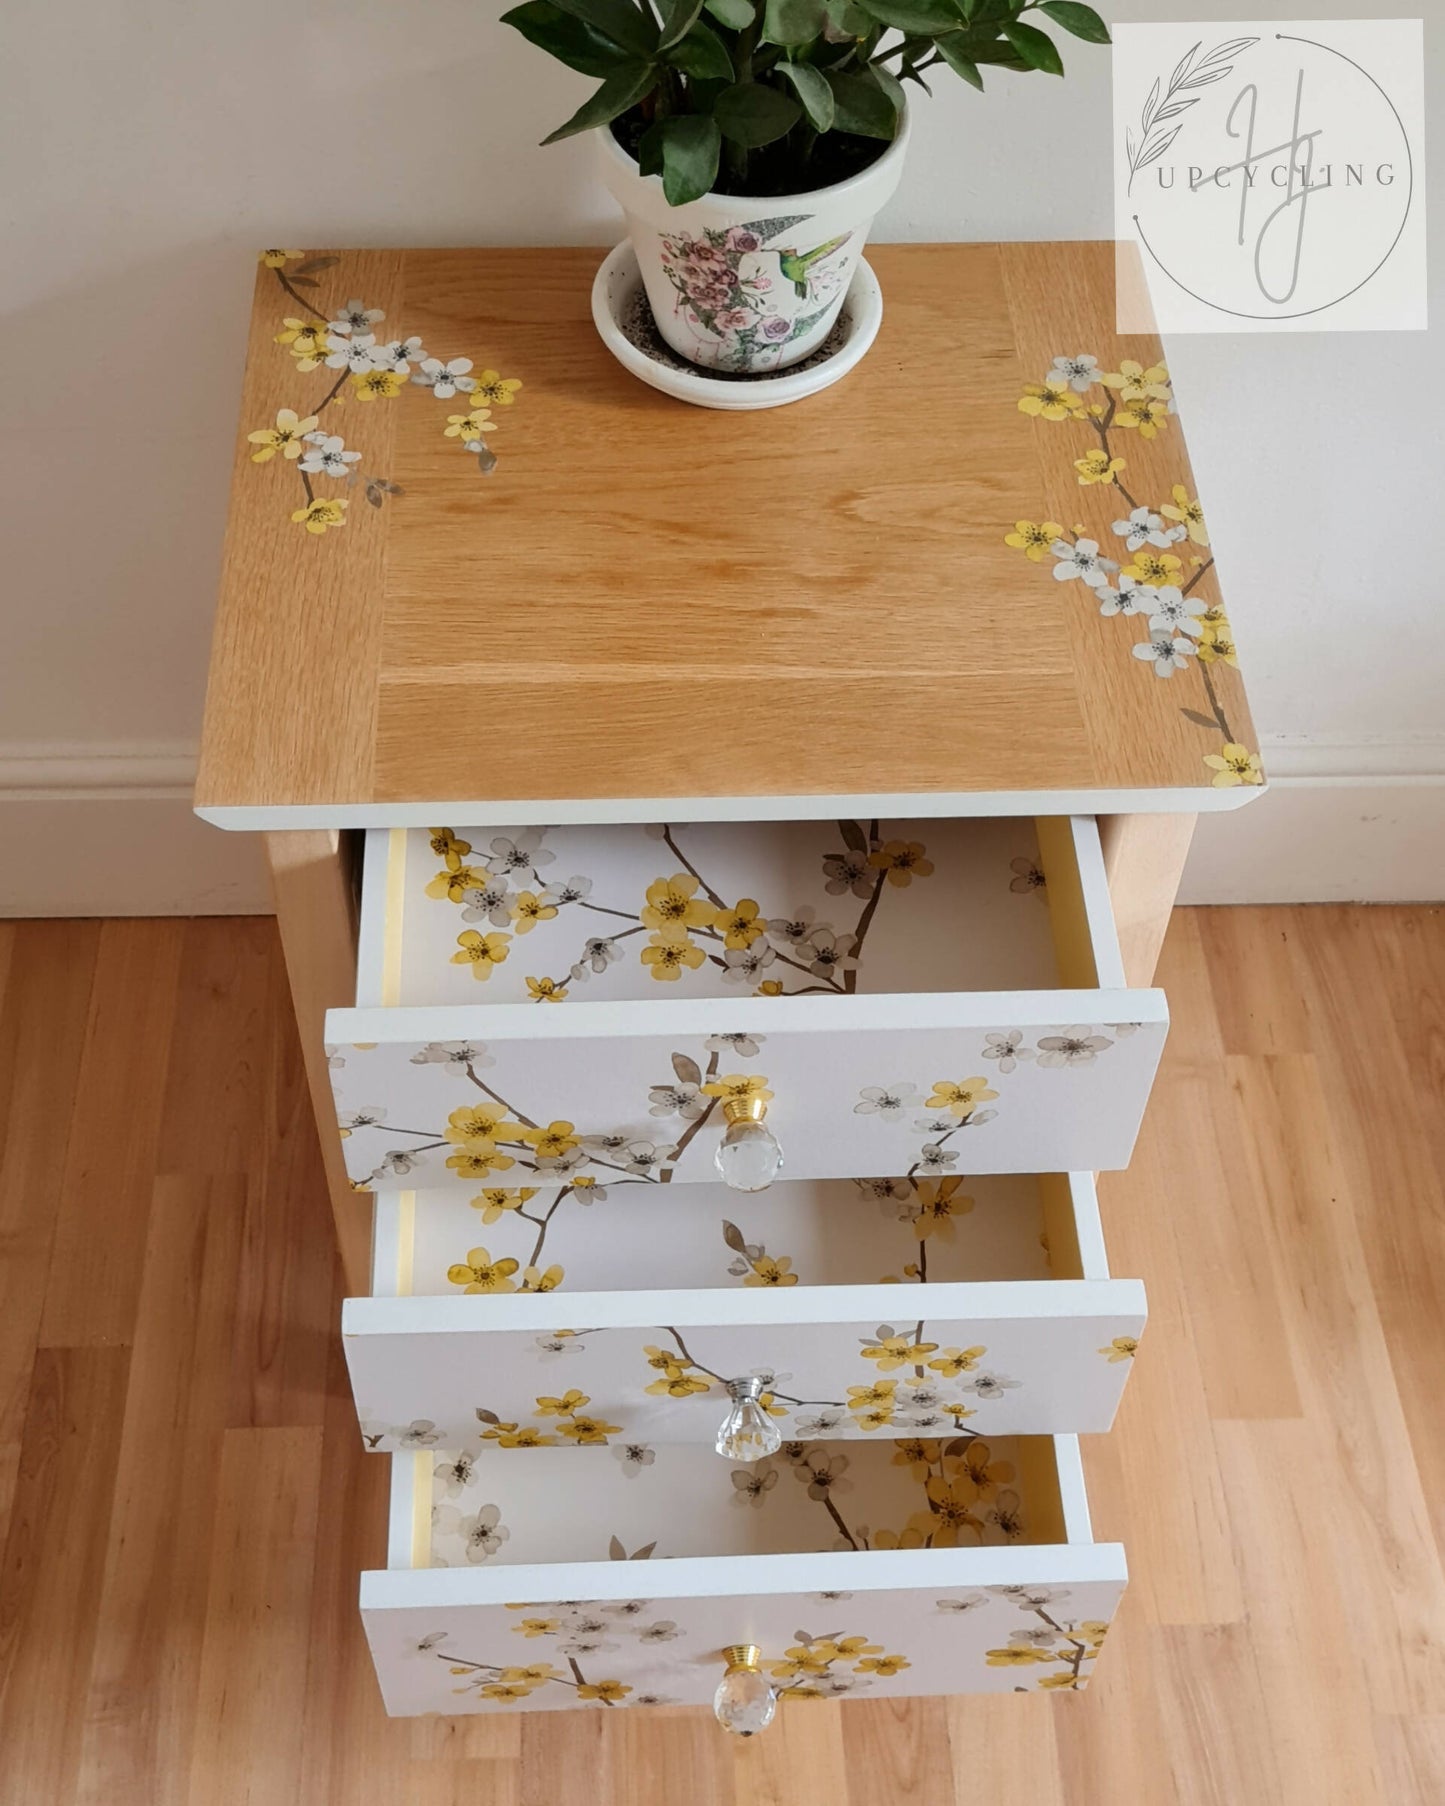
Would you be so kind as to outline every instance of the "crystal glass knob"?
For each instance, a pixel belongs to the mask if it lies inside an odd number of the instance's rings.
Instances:
[[[760,1651],[756,1645],[731,1646],[723,1652],[727,1667],[714,1696],[714,1712],[720,1724],[731,1733],[747,1737],[767,1728],[776,1713],[777,1695],[760,1668]]]
[[[751,1463],[776,1452],[783,1442],[781,1433],[761,1403],[763,1382],[754,1375],[728,1382],[728,1392],[732,1405],[717,1434],[714,1447],[718,1454],[734,1462]]]
[[[776,1138],[763,1120],[767,1104],[753,1097],[743,1100],[730,1100],[723,1110],[728,1127],[715,1152],[715,1167],[730,1188],[751,1194],[768,1189],[783,1167],[783,1152]]]

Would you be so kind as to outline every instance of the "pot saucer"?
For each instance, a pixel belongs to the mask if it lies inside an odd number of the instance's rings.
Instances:
[[[805,360],[776,372],[737,374],[691,365],[669,346],[658,331],[646,297],[636,253],[626,239],[609,253],[597,272],[592,291],[592,318],[605,345],[623,367],[647,384],[692,405],[731,411],[754,410],[786,405],[827,388],[851,371],[869,349],[878,331],[883,312],[881,287],[866,259],[860,259],[834,329],[822,345]]]

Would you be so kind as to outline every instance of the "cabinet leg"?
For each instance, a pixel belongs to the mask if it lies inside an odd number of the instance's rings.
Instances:
[[[370,1289],[371,1239],[371,1197],[351,1190],[335,1125],[335,1111],[324,1047],[325,1010],[354,1003],[356,972],[356,907],[344,843],[338,831],[276,831],[264,835],[278,924],[317,1127],[339,1252],[349,1295],[366,1295]]]
[[[1118,929],[1122,959],[1129,986],[1151,986],[1186,861],[1197,817],[1192,814],[1130,814],[1101,817],[1099,825],[1106,873]]]

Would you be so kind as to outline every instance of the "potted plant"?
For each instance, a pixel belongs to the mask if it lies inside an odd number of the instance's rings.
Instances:
[[[656,325],[670,346],[690,362],[742,374],[777,370],[811,355],[832,330],[874,217],[897,186],[908,136],[907,83],[928,93],[927,73],[937,68],[982,89],[985,67],[1063,74],[1058,46],[1034,19],[1040,16],[1089,43],[1110,41],[1103,19],[1081,0],[527,0],[502,16],[531,42],[601,85],[544,143],[594,131],[606,183],[623,208]]]

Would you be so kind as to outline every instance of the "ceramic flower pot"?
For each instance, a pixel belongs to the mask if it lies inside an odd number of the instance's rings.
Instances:
[[[780,370],[807,357],[826,339],[836,320],[875,216],[897,188],[907,148],[910,125],[905,111],[897,136],[870,167],[831,188],[761,199],[712,193],[680,208],[668,205],[659,176],[642,177],[636,162],[605,127],[594,134],[605,184],[622,208],[658,331],[679,355],[700,366],[743,374]]]

